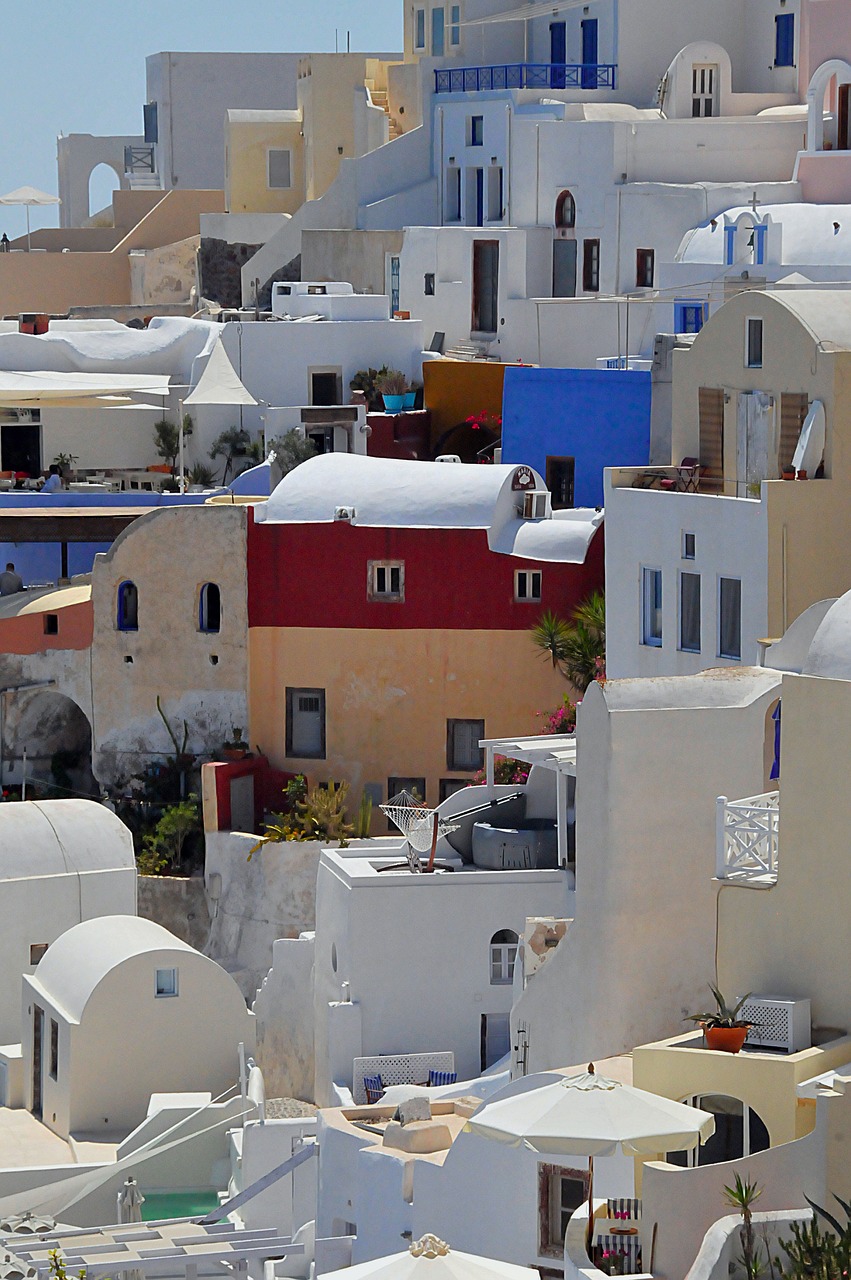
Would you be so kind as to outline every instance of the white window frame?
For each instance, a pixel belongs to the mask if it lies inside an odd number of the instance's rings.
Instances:
[[[745,367],[751,369],[762,369],[764,364],[764,325],[763,318],[758,316],[745,316]],[[751,324],[757,324],[759,328],[759,359],[755,360],[752,352],[751,335]]]
[[[549,491],[543,491],[529,490],[523,494],[522,517],[526,519],[547,519],[551,514]]]
[[[513,983],[519,941],[512,943],[490,943],[490,985],[512,985]]]
[[[724,574],[718,576],[717,593],[717,651],[718,657],[730,661],[741,662],[742,654],[742,605],[743,599],[742,578]],[[739,654],[732,654],[723,652],[722,647],[723,621],[722,616],[722,582],[737,582],[739,586]]]
[[[542,596],[542,570],[515,570],[515,591],[514,598],[516,603],[540,603]]]
[[[281,147],[268,147],[266,150],[266,167],[267,189],[271,191],[281,191],[292,190],[293,184],[293,154],[291,148]],[[273,184],[271,180],[271,158],[273,153],[283,153],[284,151],[288,156],[288,170],[289,180],[287,184]]]
[[[156,968],[155,991],[156,998],[176,998],[179,994],[179,970],[175,967],[169,968]],[[170,983],[163,979],[160,975],[170,975]]]
[[[404,602],[405,596],[405,562],[400,560],[368,561],[367,568],[367,594],[369,600],[383,602]],[[394,590],[392,586],[393,573],[398,573],[398,589]]]
[[[679,651],[687,653],[700,654],[702,650],[702,584],[701,574],[690,570],[679,572],[679,595],[678,604],[679,608],[678,645]],[[684,585],[687,578],[697,579],[698,602],[698,642],[696,647],[692,645],[686,645],[684,641],[683,628],[684,621],[683,600]]]
[[[460,48],[461,40],[460,26],[461,22],[461,4],[451,4],[449,8],[450,23],[449,21],[450,38],[449,42],[450,48]]]
[[[694,561],[696,558],[696,533],[690,530],[683,530],[681,534],[682,541],[681,546],[681,557],[683,560]],[[687,539],[692,539],[692,549],[689,553]]]
[[[415,50],[425,50],[426,46],[427,30],[427,15],[425,7],[419,7],[414,10],[413,46]],[[422,25],[420,30],[420,21]]]
[[[750,1116],[751,1108],[747,1103],[731,1094],[724,1094],[720,1092],[693,1095],[684,1099],[684,1104],[703,1110],[705,1098],[728,1097],[732,1100],[742,1104],[742,1145],[743,1155],[737,1159],[743,1159],[750,1156]],[[703,1167],[707,1167],[705,1164],[701,1165],[699,1145],[686,1151],[686,1168]],[[761,1118],[757,1111],[757,1119]]]
[[[640,624],[641,644],[649,647],[662,648],[664,632],[663,610],[664,602],[664,588],[662,570],[659,566],[641,566],[640,574],[641,610]],[[659,595],[660,601],[658,606],[650,601],[649,588],[651,581],[659,583]],[[650,613],[658,611],[659,617],[659,635],[652,634],[650,626]]]

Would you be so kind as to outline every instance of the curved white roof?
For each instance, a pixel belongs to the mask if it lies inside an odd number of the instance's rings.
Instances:
[[[599,689],[610,711],[738,707],[747,706],[780,685],[783,676],[780,672],[760,667],[711,668],[695,675],[630,678],[607,680],[606,685],[592,684],[585,696],[596,696]]]
[[[490,550],[520,558],[541,561],[579,564],[584,563],[591,540],[604,519],[603,510],[577,508],[553,513],[552,519],[530,521],[521,519],[509,520],[492,534],[489,540]]]
[[[758,205],[758,216],[770,215],[772,222],[782,225],[782,260],[783,264],[825,266],[851,264],[851,204],[813,204],[797,203]],[[710,220],[688,232],[680,244],[676,259],[681,262],[724,264],[724,216],[734,221],[744,214],[753,216],[751,207],[746,205],[729,208],[715,215],[716,226],[713,231]]]
[[[151,953],[161,953],[165,961],[180,952],[198,955],[195,949],[173,935],[159,924],[139,917],[118,915],[90,919],[72,927],[51,944],[38,966],[32,981],[73,1020],[79,1021],[92,994],[103,979],[118,966],[136,956]]]
[[[20,372],[101,373],[165,375],[189,382],[195,358],[209,353],[221,335],[221,325],[212,322],[174,317],[154,317],[148,328],[143,330],[122,326],[105,330],[60,330],[37,336],[12,332],[0,332],[0,370]]]
[[[471,465],[387,459],[352,454],[328,453],[308,460],[284,477],[265,504],[255,507],[255,519],[269,523],[332,522],[338,507],[354,507],[356,525],[379,527],[490,528],[503,490],[509,490],[517,467],[508,465]],[[537,489],[545,490],[545,481],[533,470]]]
[[[802,668],[803,674],[846,680],[851,680],[851,591],[837,600],[829,609],[817,630]]]
[[[121,869],[136,869],[131,833],[114,813],[97,802],[81,799],[67,799],[0,804],[0,881],[25,879]]]

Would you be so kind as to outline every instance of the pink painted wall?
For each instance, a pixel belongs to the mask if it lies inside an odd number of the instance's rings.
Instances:
[[[851,203],[851,152],[822,152],[811,155],[801,154],[798,160],[796,178],[801,184],[802,198],[804,202],[820,204],[836,204]]]
[[[800,89],[803,96],[815,70],[826,61],[842,57],[851,62],[851,25],[849,21],[847,0],[802,0],[802,29],[800,35],[799,65],[800,69]]]

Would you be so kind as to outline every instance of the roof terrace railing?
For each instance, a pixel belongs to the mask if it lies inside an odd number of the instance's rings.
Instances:
[[[512,89],[616,89],[617,64],[590,64],[528,63],[524,62],[486,66],[435,69],[435,94],[468,93]]]
[[[723,796],[716,799],[716,878],[728,881],[765,884],[776,882],[779,870],[779,791],[775,791],[732,801]]]

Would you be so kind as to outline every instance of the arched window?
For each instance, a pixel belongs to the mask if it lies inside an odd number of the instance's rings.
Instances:
[[[136,585],[131,581],[125,581],[120,584],[117,595],[117,626],[120,631],[138,631],[138,593]]]
[[[576,224],[576,207],[574,198],[569,190],[564,190],[559,195],[556,203],[555,224],[557,228],[574,228]]]
[[[510,985],[513,981],[515,964],[519,939],[517,933],[509,929],[504,929],[495,933],[491,939],[490,946],[490,968],[491,976],[490,980],[492,985]]]
[[[213,583],[206,583],[201,588],[199,599],[199,630],[208,633],[216,633],[220,632],[221,616],[221,597],[219,585]]]
[[[668,1163],[689,1167],[725,1162],[744,1158],[766,1149],[771,1145],[768,1130],[757,1112],[739,1099],[731,1096],[706,1094],[688,1097],[683,1101],[715,1115],[716,1125],[714,1135],[703,1145],[690,1151],[670,1152],[665,1158]]]

